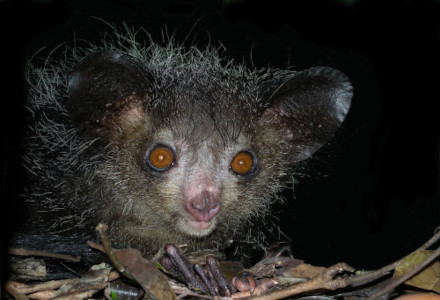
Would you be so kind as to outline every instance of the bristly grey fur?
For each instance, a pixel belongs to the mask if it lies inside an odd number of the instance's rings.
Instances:
[[[150,255],[165,243],[188,243],[192,248],[219,247],[227,239],[240,239],[262,245],[265,238],[251,222],[258,219],[259,226],[265,227],[263,216],[268,214],[270,204],[281,199],[277,195],[280,190],[293,184],[292,167],[315,151],[330,138],[342,120],[333,121],[327,94],[343,99],[342,116],[347,113],[351,87],[345,77],[333,70],[311,69],[300,76],[298,85],[290,81],[301,72],[273,69],[252,69],[223,57],[221,47],[208,46],[202,50],[192,46],[187,48],[170,38],[161,45],[152,41],[144,30],[134,31],[126,27],[106,35],[100,44],[86,43],[86,47],[64,45],[55,50],[64,56],[60,61],[48,57],[40,67],[29,64],[26,76],[29,87],[28,109],[33,120],[25,147],[24,164],[34,179],[25,196],[31,208],[31,223],[50,224],[50,232],[65,233],[76,231],[91,232],[99,221],[109,222],[111,236],[119,246],[133,246]],[[145,124],[129,137],[130,145],[119,141],[103,139],[98,135],[85,139],[72,120],[72,112],[66,108],[70,96],[69,83],[77,84],[71,77],[73,68],[94,54],[107,51],[128,58],[146,77],[144,104]],[[159,177],[142,173],[142,157],[154,144],[153,140],[162,131],[180,141],[170,141],[188,153],[188,160],[201,161],[200,155],[208,155],[212,161],[222,161],[229,167],[231,152],[249,148],[258,157],[259,169],[257,178],[250,184],[251,179],[239,179],[228,173],[224,177],[228,179],[222,182],[225,199],[235,205],[224,205],[218,216],[218,225],[212,234],[206,237],[185,236],[173,227],[174,220],[179,220],[180,210],[167,205],[179,198],[180,188],[172,177],[164,174]],[[313,93],[303,92],[304,87],[315,86],[307,81],[309,77],[317,78],[318,82],[326,88]],[[301,101],[297,103],[286,95],[299,89]],[[124,128],[113,126],[114,136],[122,136]],[[147,44],[140,44],[138,37],[141,32],[147,36]],[[200,145],[205,145],[203,152],[197,157],[191,150],[202,149]],[[323,106],[314,111],[309,103]],[[314,100],[314,96],[323,98],[322,103]],[[213,173],[220,172],[210,164]],[[142,216],[149,221],[141,222]]]

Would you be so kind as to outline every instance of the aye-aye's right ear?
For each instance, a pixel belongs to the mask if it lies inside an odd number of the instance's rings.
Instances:
[[[127,56],[109,50],[92,54],[75,65],[68,78],[69,93],[66,105],[73,124],[81,135],[87,139],[99,137],[108,140],[124,134],[129,134],[130,129],[134,129],[144,121],[146,104],[147,90],[150,85],[147,74],[132,60]]]

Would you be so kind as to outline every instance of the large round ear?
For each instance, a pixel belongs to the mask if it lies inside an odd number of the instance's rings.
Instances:
[[[75,65],[68,78],[69,91],[66,106],[74,126],[83,137],[87,139],[99,137],[109,139],[135,128],[144,121],[147,92],[149,81],[145,74],[134,61],[128,57],[112,51],[103,51],[90,55]]]
[[[289,147],[292,157],[292,162],[297,162],[308,158],[323,145],[332,138],[346,117],[350,106],[353,90],[350,82],[344,74],[337,70],[324,67],[314,67],[298,73],[278,87],[271,87],[276,90],[270,97],[270,104],[265,110],[257,123],[261,126],[269,126],[276,130]]]

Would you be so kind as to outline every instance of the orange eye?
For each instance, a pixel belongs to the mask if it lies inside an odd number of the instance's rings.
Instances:
[[[239,152],[234,158],[231,163],[231,169],[236,173],[239,175],[244,175],[250,172],[251,171],[254,164],[254,160],[251,154],[247,152]]]
[[[168,148],[163,146],[159,146],[151,150],[151,151],[149,155],[149,163],[152,168],[158,171],[164,171],[170,168],[174,163],[174,155],[172,151]]]

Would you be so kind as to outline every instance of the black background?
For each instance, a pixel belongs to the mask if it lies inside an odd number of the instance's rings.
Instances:
[[[124,21],[135,28],[143,26],[158,40],[164,27],[182,42],[193,27],[188,39],[203,47],[209,41],[217,45],[219,40],[226,47],[228,55],[238,60],[252,61],[258,67],[272,66],[282,68],[288,65],[301,69],[317,65],[328,65],[344,71],[353,82],[355,94],[351,111],[335,140],[316,155],[300,178],[294,192],[286,191],[287,204],[275,207],[281,229],[292,241],[294,255],[316,265],[329,265],[343,260],[358,268],[374,269],[404,256],[427,240],[440,223],[439,159],[440,131],[439,113],[440,5],[435,1],[335,1],[326,0],[278,1],[231,0],[227,2],[195,0],[177,1],[104,0],[92,1],[3,1],[0,5],[2,74],[1,118],[2,142],[2,225],[3,234],[17,227],[23,219],[22,204],[16,195],[20,190],[24,175],[19,160],[21,139],[25,128],[23,103],[25,96],[23,73],[25,61],[41,48],[43,58],[52,48],[75,38],[99,41],[101,32],[111,31],[107,24],[90,17],[94,15],[118,26]],[[6,239],[4,234],[1,243],[5,245]]]

